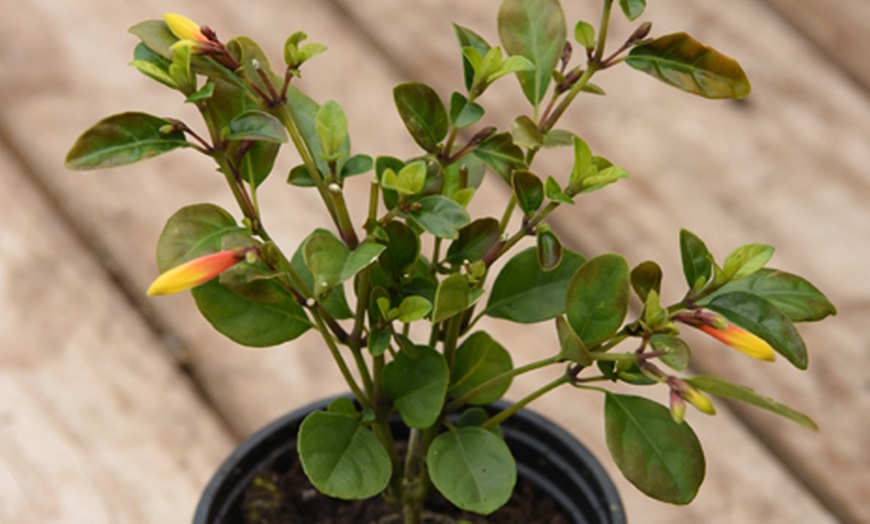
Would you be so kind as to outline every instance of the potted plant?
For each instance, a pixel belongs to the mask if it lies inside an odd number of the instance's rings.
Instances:
[[[687,404],[706,414],[716,413],[709,395],[750,403],[815,429],[807,416],[721,377],[687,375],[691,352],[681,332],[696,329],[760,361],[773,361],[777,353],[800,370],[807,367],[807,351],[794,323],[821,320],[836,310],[820,291],[801,277],[766,267],[775,250],[766,244],[745,244],[717,262],[699,237],[685,229],[679,233],[685,286],[675,304],[662,303],[662,269],[650,260],[632,268],[621,254],[580,254],[562,244],[547,217],[628,176],[625,170],[593,152],[577,130],[559,128],[563,113],[577,97],[604,94],[592,79],[612,68],[628,66],[686,92],[709,98],[744,98],[751,88],[739,63],[683,33],[651,37],[651,23],[638,23],[617,47],[608,46],[611,17],[623,16],[633,23],[644,13],[645,0],[604,0],[599,24],[575,21],[572,35],[558,0],[503,0],[497,17],[501,46],[494,46],[470,28],[454,26],[465,76],[448,98],[419,81],[396,85],[393,94],[398,114],[421,152],[409,159],[352,153],[346,116],[337,101],[318,102],[293,83],[306,62],[326,51],[300,30],[286,38],[281,68],[273,68],[262,49],[249,37],[221,40],[215,31],[174,13],[132,27],[139,40],[132,65],[149,77],[178,92],[203,115],[204,130],[177,119],[132,112],[110,116],[84,132],[71,148],[65,164],[74,171],[117,167],[185,147],[213,159],[238,205],[238,217],[211,203],[184,207],[171,217],[157,242],[158,277],[147,292],[152,295],[190,290],[203,316],[221,333],[244,346],[278,346],[312,329],[321,337],[351,393],[305,414],[280,441],[295,441],[302,469],[318,491],[343,500],[383,496],[406,523],[422,522],[427,499],[435,492],[460,509],[486,516],[501,507],[514,492],[518,470],[507,424],[531,402],[558,387],[603,396],[607,442],[613,460],[628,480],[649,496],[680,505],[692,501],[704,477],[704,458],[698,438],[685,420]],[[290,143],[302,162],[288,173],[287,184],[322,201],[330,220],[295,246],[279,246],[268,233],[268,213],[259,206],[258,192],[283,144]],[[558,344],[541,350],[541,360],[515,367],[506,341],[476,327],[483,316],[520,324],[552,322]],[[516,77],[527,103],[507,130],[484,125],[486,93],[491,84]],[[494,196],[477,194],[484,175],[501,179],[509,194],[499,215],[474,217],[468,211],[471,200]],[[512,404],[498,403],[515,377],[546,367],[560,369],[556,378]],[[536,170],[536,160],[557,147],[574,152],[563,171],[546,176]],[[350,184],[368,184],[366,216],[353,217],[345,200]],[[613,391],[616,383],[635,385],[667,400],[667,406],[647,398]]]

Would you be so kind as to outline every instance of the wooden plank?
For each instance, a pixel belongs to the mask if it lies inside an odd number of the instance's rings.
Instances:
[[[84,0],[74,6],[47,0],[38,5],[26,4],[0,30],[0,48],[9,50],[8,62],[36,63],[47,54],[59,64],[50,77],[26,70],[22,77],[0,76],[2,95],[11,102],[0,113],[13,141],[34,164],[47,186],[59,199],[133,293],[140,293],[154,275],[151,250],[164,220],[177,206],[212,199],[229,205],[220,181],[206,161],[177,154],[124,172],[74,175],[55,171],[74,136],[101,115],[129,109],[132,101],[141,109],[167,115],[176,113],[177,100],[118,64],[127,62],[132,41],[118,29],[166,10],[167,3],[154,0],[123,6],[103,0]],[[404,156],[414,153],[398,119],[381,117],[381,108],[391,105],[390,87],[400,80],[359,31],[322,1],[302,1],[293,13],[276,0],[240,7],[230,2],[214,2],[186,13],[218,29],[222,37],[263,28],[265,47],[279,50],[285,34],[300,28],[332,48],[331,56],[306,71],[305,85],[341,102],[349,112],[356,145],[363,151],[375,151]],[[190,362],[215,403],[239,431],[250,431],[283,411],[309,399],[343,389],[324,354],[311,337],[272,351],[240,351],[213,333],[195,313],[189,299],[174,297],[142,305],[179,335],[190,351]],[[815,522],[831,522],[830,515],[738,425],[706,418],[696,424],[707,438],[710,465],[708,485],[692,508],[676,508],[649,501],[619,480],[631,515],[644,515],[644,521],[746,522],[763,517],[794,522],[805,517]],[[436,40],[445,45],[451,37],[443,9],[420,3],[414,10],[399,11],[384,2],[367,2],[365,7],[382,16],[366,23],[369,28],[391,27],[383,36],[397,35],[405,71],[419,72],[424,80],[439,79],[452,63],[451,78],[458,79],[457,53],[427,47]],[[311,224],[322,223],[324,215],[306,194],[279,192],[263,197],[263,208],[277,210],[267,216],[274,236],[289,242],[298,241]],[[600,454],[606,454],[602,436],[599,398],[558,392],[543,403],[543,411],[563,421]],[[504,335],[515,343],[517,362],[531,360],[553,328],[543,327]],[[28,36],[22,28],[45,26],[45,41],[33,46],[10,45]],[[465,24],[480,12],[477,5],[465,4],[455,13]],[[52,132],[39,141],[24,140],[27,134],[38,132],[43,122],[52,122]],[[74,112],[66,111],[71,100],[77,104]],[[106,63],[94,68],[96,56]],[[280,180],[267,182],[280,189]]]
[[[870,520],[870,508],[864,502],[870,494],[862,476],[869,462],[867,418],[841,414],[869,412],[868,397],[862,385],[869,365],[861,339],[861,312],[867,310],[870,280],[847,275],[859,275],[870,250],[870,213],[865,204],[869,186],[863,173],[870,160],[870,106],[864,92],[857,90],[774,15],[751,2],[731,2],[726,13],[709,4],[651,4],[647,18],[655,21],[657,34],[684,29],[740,59],[754,82],[754,93],[746,104],[711,104],[632,77],[630,70],[608,72],[599,80],[611,98],[597,104],[584,104],[569,114],[565,126],[578,128],[594,150],[627,167],[633,178],[580,203],[579,216],[570,212],[553,220],[567,241],[589,253],[621,251],[635,264],[651,256],[662,263],[673,287],[680,278],[677,230],[687,226],[705,238],[720,257],[738,244],[750,241],[769,242],[779,247],[775,265],[806,275],[831,296],[845,313],[821,326],[808,326],[806,337],[813,351],[811,372],[801,375],[783,364],[767,368],[715,349],[695,352],[699,371],[714,371],[755,386],[761,391],[788,401],[814,416],[824,429],[816,436],[755,410],[739,407],[739,413],[769,445],[843,520],[857,522]],[[394,49],[401,67],[446,92],[459,88],[454,78],[440,73],[445,67],[457,68],[458,54],[445,41],[448,10],[432,10],[423,17],[401,16],[386,2],[369,2],[363,7],[353,2],[340,2],[368,27],[389,26],[392,31],[371,31],[383,47]],[[490,6],[463,6],[459,21],[496,40],[492,24],[484,15]],[[485,95],[499,108],[521,107],[523,100],[516,93],[498,92]],[[567,10],[591,20],[594,13],[573,5]],[[557,165],[545,162],[539,165],[541,173],[558,174]],[[414,35],[428,35],[407,47]],[[796,55],[802,57],[800,69],[793,66]],[[707,180],[700,188],[692,181]]]
[[[846,75],[860,84],[864,90],[870,91],[870,67],[868,67],[865,50],[867,36],[870,32],[870,4],[861,0],[847,0],[829,3],[806,0],[767,0],[766,2],[800,33],[808,40],[813,42],[824,59],[838,66]]]
[[[91,257],[73,237],[4,150],[0,149],[0,311],[0,435],[0,522],[12,524],[37,522],[70,524],[179,522],[191,516],[201,491],[216,466],[232,449],[232,440],[168,357],[161,345]]]

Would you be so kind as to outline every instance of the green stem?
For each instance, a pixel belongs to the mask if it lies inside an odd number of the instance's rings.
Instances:
[[[315,326],[320,333],[337,365],[342,376],[356,398],[364,408],[372,408],[371,401],[368,395],[360,388],[347,365],[326,325],[318,308],[311,308],[310,312],[315,321]]]
[[[558,378],[527,396],[494,416],[481,425],[481,428],[488,430],[496,427],[518,411],[545,394],[564,384],[570,383],[571,379],[567,374],[563,374]]]
[[[470,400],[493,387],[497,386],[503,382],[511,379],[517,376],[561,362],[559,355],[530,363],[524,366],[512,369],[496,376],[484,382],[473,388],[464,394],[456,398],[446,405],[444,409],[445,413],[456,411],[464,405]]]

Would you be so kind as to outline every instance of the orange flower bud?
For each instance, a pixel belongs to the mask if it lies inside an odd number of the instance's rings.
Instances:
[[[725,328],[719,328],[708,325],[702,325],[698,326],[699,329],[720,341],[743,353],[760,360],[769,361],[775,361],[775,353],[771,346],[765,341],[757,336],[741,328],[729,323]]]
[[[207,255],[188,261],[165,272],[155,279],[147,291],[148,296],[171,294],[186,290],[202,284],[221,274],[244,258],[244,254],[231,250],[227,250]]]
[[[182,41],[190,41],[209,42],[203,33],[200,25],[188,18],[175,13],[164,13],[163,18],[172,33]]]

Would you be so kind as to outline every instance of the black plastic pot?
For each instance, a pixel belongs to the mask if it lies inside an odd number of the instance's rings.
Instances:
[[[505,439],[516,459],[519,477],[527,479],[543,492],[551,496],[575,524],[622,524],[626,522],[623,506],[618,493],[609,476],[589,450],[568,433],[547,419],[525,408],[502,425]],[[332,399],[326,399],[296,410],[275,421],[249,437],[230,455],[217,471],[205,489],[195,513],[193,524],[235,524],[243,521],[239,509],[246,488],[258,470],[278,460],[286,461],[288,456],[294,457],[298,429],[304,417],[312,411],[324,409]],[[494,412],[504,408],[507,403],[498,403],[486,409]],[[394,430],[401,439],[397,430],[401,424],[398,420]]]

